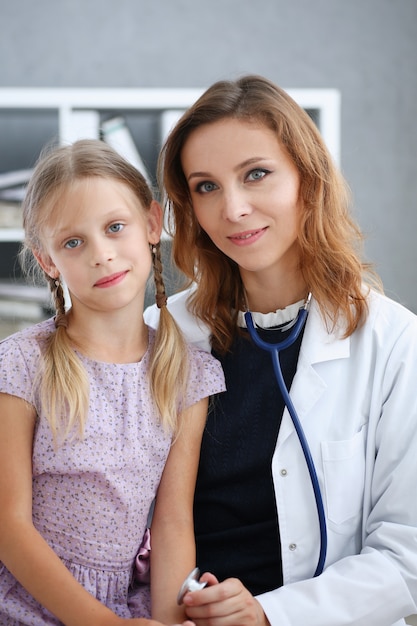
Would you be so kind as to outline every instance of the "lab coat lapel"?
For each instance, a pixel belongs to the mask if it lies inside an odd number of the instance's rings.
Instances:
[[[348,358],[350,353],[350,338],[342,339],[342,330],[335,328],[333,332],[327,328],[316,302],[313,298],[307,320],[300,352],[297,368],[290,391],[290,395],[301,423],[306,420],[321,396],[326,393],[327,385],[320,375],[315,367],[316,364],[342,358]],[[278,446],[283,443],[294,430],[293,424],[287,409],[285,409],[278,438]]]

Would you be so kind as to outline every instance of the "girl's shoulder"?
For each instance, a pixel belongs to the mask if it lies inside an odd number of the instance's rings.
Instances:
[[[10,394],[22,398],[28,402],[33,404],[34,383],[37,374],[42,353],[43,345],[55,328],[53,320],[47,320],[17,332],[4,339],[0,343],[0,392]]]
[[[224,375],[222,367],[220,363],[212,354],[201,348],[195,345],[187,344],[189,365],[188,390],[187,394],[190,405],[191,404],[206,396],[211,396],[222,392],[226,390]]]
[[[189,343],[185,335],[189,372],[188,381],[189,387],[204,388],[208,389],[208,396],[218,392],[225,390],[224,380],[224,376],[221,364],[205,347],[201,347],[198,343]],[[149,347],[151,348],[155,340],[156,329],[148,325],[149,333]]]
[[[6,337],[0,341],[0,355],[5,355],[10,352],[18,350],[29,355],[32,355],[40,350],[47,340],[50,335],[54,332],[55,328],[53,317],[33,325],[29,326]]]

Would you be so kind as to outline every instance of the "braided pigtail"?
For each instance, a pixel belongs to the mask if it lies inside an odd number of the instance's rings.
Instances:
[[[56,311],[55,322],[56,330],[49,338],[45,351],[43,365],[40,375],[40,399],[43,406],[56,443],[58,442],[58,437],[63,440],[72,432],[77,431],[82,438],[88,411],[89,387],[87,374],[80,360],[72,347],[67,331],[67,321],[63,288],[60,280],[52,278],[45,273],[46,279],[51,292]]]
[[[159,241],[157,244],[151,244],[152,261],[154,277],[155,287],[155,295],[156,303],[159,309],[167,305],[167,297],[166,295],[164,282],[163,280],[162,267],[161,246]]]
[[[161,415],[161,421],[165,428],[170,429],[174,432],[178,432],[178,407],[185,395],[188,375],[188,360],[186,343],[180,330],[167,308],[167,298],[162,273],[162,265],[160,243],[151,245],[152,259],[157,305],[160,310],[160,319],[156,334],[154,346],[151,356],[149,372],[151,391]]]

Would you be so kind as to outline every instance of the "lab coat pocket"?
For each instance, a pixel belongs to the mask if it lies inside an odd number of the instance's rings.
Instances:
[[[321,442],[327,509],[327,514],[329,521],[337,525],[341,525],[348,520],[357,516],[362,511],[365,474],[365,449],[366,425],[354,437],[348,440]]]

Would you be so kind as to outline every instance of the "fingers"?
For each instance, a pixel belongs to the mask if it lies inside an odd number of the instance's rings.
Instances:
[[[201,576],[199,580],[202,582],[207,582],[207,585],[210,586],[214,585],[219,583],[218,579],[212,574],[208,572],[206,572]]]
[[[208,586],[201,590],[187,593],[184,598],[184,604],[186,608],[187,616],[193,619],[218,616],[219,617],[224,616],[239,610],[239,607],[244,600],[243,596],[249,593],[237,579],[228,579],[219,584],[216,578],[210,574],[204,574],[204,579],[208,581]]]
[[[208,586],[201,590],[188,593],[184,598],[187,616],[192,619],[199,625],[215,626],[220,623],[224,626],[253,626],[264,623],[263,618],[263,610],[255,599],[238,579],[227,579],[226,581]],[[206,581],[216,579],[208,573]]]

